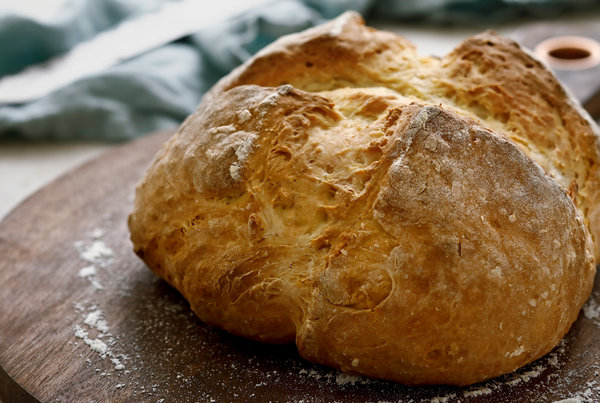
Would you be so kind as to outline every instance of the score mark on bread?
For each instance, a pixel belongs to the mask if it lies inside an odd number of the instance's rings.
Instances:
[[[597,257],[599,150],[597,129],[546,68],[514,43],[489,32],[470,38],[443,59],[419,57],[411,44],[397,35],[366,28],[360,16],[349,12],[331,23],[278,40],[220,81],[204,98],[199,108],[158,153],[139,186],[129,224],[135,251],[154,272],[180,291],[202,321],[242,336],[273,343],[295,342],[304,358],[346,371],[411,384],[471,384],[511,371],[549,352],[567,332],[591,290]]]

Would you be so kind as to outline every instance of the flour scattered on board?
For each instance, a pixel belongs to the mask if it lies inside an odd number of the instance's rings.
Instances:
[[[141,398],[153,396],[160,402],[162,379],[140,371],[145,365],[134,344],[133,350],[124,348],[126,340],[112,333],[110,323],[105,316],[100,303],[94,301],[95,296],[88,299],[74,303],[73,307],[77,318],[72,327],[73,341],[68,342],[76,347],[79,355],[82,347],[90,351],[85,360],[90,371],[97,376],[113,380],[112,387],[116,389],[130,388],[134,396]],[[564,339],[553,352],[532,364],[507,375],[465,388],[458,388],[448,394],[415,400],[407,400],[406,403],[426,402],[441,403],[480,401],[509,392],[513,388],[550,388],[553,395],[561,397],[560,403],[589,403],[597,401],[600,396],[600,385],[594,380],[589,382],[579,391],[570,395],[563,396],[564,391],[575,374],[560,374],[566,378],[548,383],[545,379],[554,379],[558,376],[556,370],[563,366],[566,343]],[[233,397],[246,396],[250,399],[257,396],[253,393],[279,383],[288,378],[290,374],[299,379],[299,385],[317,382],[321,386],[352,392],[356,388],[377,388],[385,382],[365,377],[351,375],[305,362],[291,360],[284,370],[261,372],[260,382],[256,382],[237,389],[232,383]],[[93,289],[94,295],[100,298],[108,292],[100,284],[101,279],[106,285],[115,284],[107,281],[115,254],[103,240],[105,233],[102,229],[95,229],[88,234],[85,240],[76,242],[75,246],[82,264],[75,277],[85,287]],[[165,326],[165,312],[171,317],[178,315],[193,317],[184,305],[165,300],[154,302],[162,305],[144,311],[158,314],[137,318],[136,329],[142,332],[157,331]],[[600,327],[600,307],[594,294],[584,305],[581,313]],[[194,376],[177,372],[172,382],[184,389],[194,384]],[[252,357],[244,370],[255,373],[264,362],[259,362]],[[219,368],[206,368],[203,376],[211,377],[223,370]],[[246,148],[241,147],[237,158],[245,157]],[[203,394],[204,401],[215,401],[211,395]],[[204,343],[205,339],[201,337],[189,344]],[[240,370],[231,363],[233,371],[226,372],[234,374]],[[168,348],[163,353],[167,358],[173,348]],[[195,334],[201,331],[189,322]],[[190,393],[197,393],[197,389],[189,388]],[[313,401],[307,395],[306,402]],[[123,351],[128,351],[131,356],[126,355]],[[140,378],[142,373],[148,378]],[[201,330],[211,334],[210,330]]]
[[[104,236],[104,230],[97,228],[90,233],[91,241],[79,241],[75,242],[75,247],[79,254],[80,259],[88,263],[87,265],[81,268],[78,273],[78,276],[82,278],[87,279],[94,288],[100,290],[104,288],[97,279],[98,269],[107,268],[112,262],[115,253],[100,239]]]
[[[546,375],[549,379],[553,374],[552,369],[559,369],[562,365],[561,356],[565,355],[566,347],[566,341],[563,339],[553,351],[533,364],[520,369],[512,373],[496,378],[492,379],[480,384],[464,388],[462,393],[453,393],[443,396],[438,396],[431,399],[430,403],[468,402],[472,398],[477,398],[482,399],[486,396],[495,393],[504,393],[514,387],[521,386],[530,382],[537,378]],[[591,397],[595,392],[597,397],[598,390],[590,392],[581,392]],[[582,403],[592,402],[592,400],[586,399],[576,401]],[[562,390],[556,390],[556,392],[561,394]],[[564,382],[569,382],[567,378]]]
[[[98,330],[103,333],[108,333],[108,326],[106,322],[103,318],[103,312],[97,309],[87,314],[83,323]]]
[[[553,402],[554,403],[594,403],[598,402],[598,391],[600,390],[600,386],[597,381],[590,381],[585,384],[585,389],[571,397]]]
[[[105,358],[108,351],[108,346],[102,341],[98,338],[93,339],[89,337],[89,332],[77,325],[75,325],[74,329],[75,337],[82,339],[86,345],[88,345],[92,351],[97,352],[103,358]]]
[[[95,276],[97,274],[97,270],[95,266],[87,266],[79,270],[78,275],[79,277],[86,278]]]
[[[452,393],[445,396],[439,396],[435,397],[430,400],[430,403],[448,403],[452,401],[456,398],[456,394],[454,393]]]
[[[463,392],[463,396],[468,397],[475,397],[480,396],[487,395],[492,393],[492,389],[491,389],[487,387],[483,387],[475,389],[474,389]]]
[[[82,342],[102,360],[110,362],[114,371],[128,372],[124,363],[129,360],[129,357],[118,352],[115,338],[110,332],[110,328],[102,310],[95,303],[85,302],[77,302],[73,306],[80,319],[79,323],[74,324],[73,329],[74,337]],[[86,264],[76,273],[79,278],[86,279],[95,290],[104,290],[97,277],[102,269],[107,269],[112,263],[115,254],[104,242],[102,238],[105,234],[104,230],[96,228],[89,235],[87,241],[77,241],[74,245],[79,254],[79,258]],[[96,371],[102,376],[108,376],[112,374],[96,367]],[[87,359],[88,365],[93,365],[93,360]],[[72,344],[77,345],[77,341]]]
[[[522,386],[542,376],[552,377],[552,370],[560,368],[563,364],[561,358],[566,352],[566,341],[562,340],[553,351],[533,364],[506,375],[492,379],[480,384],[462,388],[462,392],[452,392],[444,395],[436,396],[421,401],[425,402],[436,403],[468,402],[472,399],[485,399],[486,396],[499,393],[505,393],[514,387]],[[380,381],[364,377],[350,375],[335,371],[329,371],[301,369],[298,374],[327,383],[334,383],[343,388],[363,385],[376,384]],[[580,393],[578,403],[591,403],[590,397],[598,396],[599,389],[589,389]]]
[[[85,309],[81,304],[76,304],[75,309],[81,315],[82,323],[74,325],[73,329],[75,338],[82,340],[85,344],[103,360],[108,358],[113,365],[114,369],[118,371],[125,370],[125,365],[121,362],[129,358],[126,355],[117,353],[115,349],[115,339],[111,333],[108,324],[104,318],[103,312],[96,306],[92,305]]]
[[[82,250],[80,256],[85,260],[89,262],[100,266],[101,267],[105,267],[110,264],[110,258],[112,258],[113,254],[112,250],[105,245],[103,241],[99,240],[94,240],[92,244],[86,248]]]

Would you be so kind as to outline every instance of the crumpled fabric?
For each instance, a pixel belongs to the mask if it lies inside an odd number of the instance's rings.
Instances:
[[[102,72],[83,78],[40,99],[18,105],[0,105],[0,139],[17,138],[36,140],[84,140],[123,141],[156,131],[175,128],[196,109],[203,95],[218,79],[249,58],[259,50],[281,36],[315,26],[348,10],[355,10],[368,18],[382,18],[393,21],[444,24],[487,24],[526,15],[544,17],[578,8],[600,7],[600,0],[287,0],[279,0],[260,8],[255,8],[243,15],[133,58]],[[72,0],[66,2],[53,19],[40,20],[0,10],[0,77],[16,73],[29,66],[44,62],[69,50],[74,46],[141,14],[155,10],[169,0]]]

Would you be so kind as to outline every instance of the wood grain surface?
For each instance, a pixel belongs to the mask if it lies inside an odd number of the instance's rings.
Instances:
[[[132,252],[126,222],[131,207],[134,187],[168,133],[163,132],[111,150],[97,159],[67,174],[28,199],[0,223],[0,396],[4,403],[15,401],[312,401],[493,402],[544,402],[579,397],[584,401],[599,401],[600,310],[592,298],[560,346],[547,356],[512,374],[466,388],[437,386],[409,387],[388,382],[344,375],[332,369],[308,363],[299,357],[294,346],[272,346],[241,339],[204,325],[191,312],[185,300],[164,282],[154,276]],[[600,291],[597,280],[595,291]]]

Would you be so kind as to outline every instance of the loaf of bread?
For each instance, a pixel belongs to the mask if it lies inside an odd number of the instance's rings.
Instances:
[[[545,66],[513,42],[489,31],[468,39],[442,59],[418,56],[413,45],[398,35],[367,28],[359,15],[348,12],[332,22],[276,41],[217,83],[175,135],[162,147],[139,185],[129,223],[134,250],[154,272],[182,293],[201,320],[240,336],[271,343],[295,342],[303,358],[348,372],[410,384],[472,384],[516,369],[549,352],[567,332],[592,289],[600,232],[600,153],[598,129]]]

